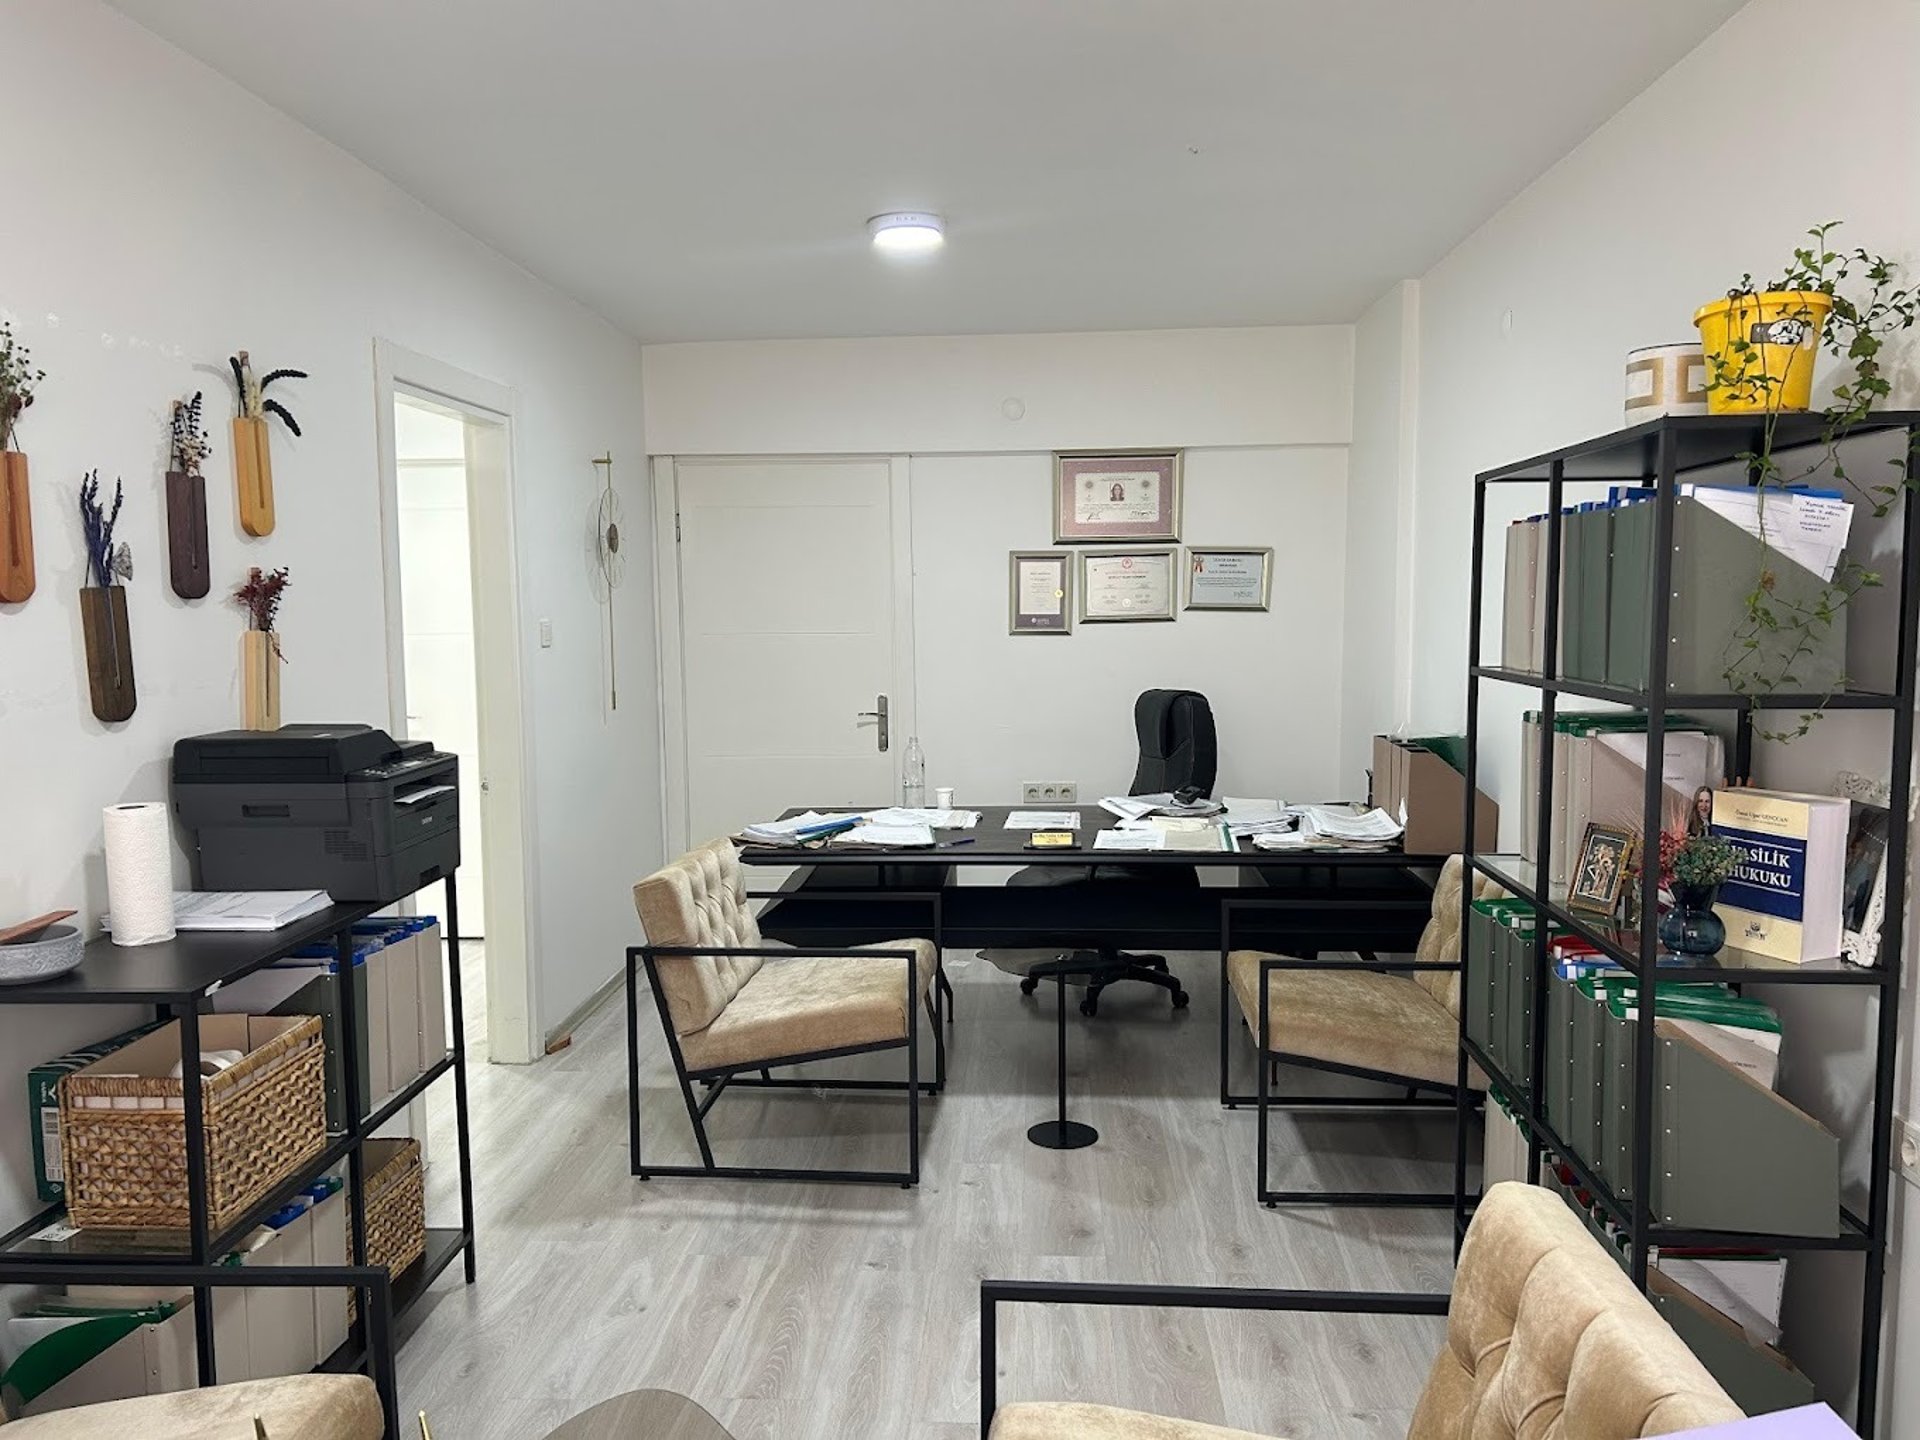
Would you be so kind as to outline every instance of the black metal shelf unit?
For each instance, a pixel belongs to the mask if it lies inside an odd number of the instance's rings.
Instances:
[[[215,1285],[295,1285],[359,1289],[361,1315],[347,1344],[317,1367],[326,1371],[366,1370],[378,1388],[389,1434],[399,1434],[392,1327],[457,1256],[464,1258],[465,1280],[474,1281],[473,1204],[456,876],[426,876],[445,883],[444,941],[452,1048],[420,1075],[374,1105],[361,1093],[358,1065],[340,1066],[346,1114],[360,1117],[234,1223],[214,1233],[208,1215],[205,1135],[199,1067],[182,1063],[189,1225],[184,1231],[91,1231],[60,1228],[64,1206],[51,1206],[0,1238],[0,1284],[185,1284],[192,1286],[199,1384],[218,1382],[210,1292]],[[191,933],[148,947],[117,947],[104,938],[90,943],[78,969],[48,981],[0,988],[0,1004],[152,1006],[159,1021],[178,1021],[183,1059],[199,1053],[199,1022],[215,990],[317,941],[333,941],[342,976],[352,974],[355,924],[389,907],[386,903],[341,903],[268,933]],[[453,1077],[461,1215],[459,1227],[429,1230],[424,1258],[395,1277],[367,1265],[363,1142],[438,1081]],[[348,1267],[234,1267],[219,1263],[237,1244],[314,1179],[345,1161],[350,1237]],[[345,1054],[356,1054],[360,1024],[355,985],[338,985],[340,1039]]]
[[[1456,1236],[1463,1233],[1471,1201],[1466,1182],[1468,1064],[1477,1064],[1510,1099],[1528,1145],[1531,1172],[1547,1152],[1566,1165],[1627,1238],[1626,1264],[1636,1285],[1646,1289],[1651,1250],[1662,1245],[1858,1252],[1864,1267],[1856,1427],[1864,1436],[1874,1435],[1892,1182],[1891,1151],[1896,1053],[1916,697],[1916,645],[1920,627],[1920,513],[1912,490],[1920,412],[1879,413],[1849,433],[1905,432],[1905,480],[1898,502],[1901,537],[1894,686],[1891,692],[1848,691],[1832,695],[1680,693],[1668,689],[1667,658],[1675,566],[1675,515],[1679,478],[1692,470],[1730,464],[1759,448],[1761,417],[1668,417],[1480,474],[1475,481],[1469,612],[1465,792],[1477,791],[1482,682],[1526,687],[1540,695],[1539,756],[1535,854],[1551,853],[1553,723],[1560,695],[1611,701],[1646,714],[1648,756],[1662,754],[1669,718],[1679,711],[1719,711],[1733,716],[1735,778],[1750,775],[1756,711],[1863,710],[1890,712],[1892,735],[1885,919],[1877,967],[1853,967],[1841,961],[1773,965],[1730,953],[1722,963],[1683,967],[1658,966],[1658,866],[1643,864],[1638,926],[1618,928],[1572,912],[1531,863],[1506,855],[1467,852],[1466,864],[1535,906],[1542,916],[1588,940],[1648,986],[1708,980],[1744,985],[1836,985],[1870,992],[1875,1006],[1868,1213],[1862,1216],[1842,1206],[1835,1238],[1675,1230],[1657,1223],[1651,1211],[1655,1134],[1655,1026],[1642,1023],[1635,1034],[1630,1193],[1623,1198],[1587,1165],[1542,1114],[1547,1046],[1545,1004],[1533,1005],[1530,1076],[1512,1077],[1466,1035],[1463,1005],[1454,1183]],[[1638,690],[1566,679],[1558,675],[1564,486],[1597,481],[1653,488],[1654,525],[1647,688]],[[1515,483],[1544,485],[1547,517],[1541,584],[1545,585],[1541,674],[1481,664],[1489,487]],[[1818,416],[1783,416],[1773,434],[1775,448],[1820,442],[1822,423]],[[1661,775],[1648,765],[1641,834],[1658,835],[1661,824]],[[1542,924],[1533,941],[1533,995],[1544,997],[1548,981],[1548,927]]]

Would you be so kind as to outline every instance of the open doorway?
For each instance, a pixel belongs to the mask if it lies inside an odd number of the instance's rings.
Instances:
[[[498,1062],[522,1064],[538,1057],[528,948],[531,860],[522,841],[528,807],[511,496],[511,391],[382,343],[376,352],[388,610],[388,663],[392,734],[428,741],[460,757],[462,855],[457,879],[460,952],[468,1054]],[[418,911],[448,918],[444,887],[436,885],[417,896]]]

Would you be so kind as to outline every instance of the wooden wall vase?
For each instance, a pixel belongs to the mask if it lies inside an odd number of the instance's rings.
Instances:
[[[270,731],[280,729],[280,657],[277,646],[277,635],[272,632],[249,630],[243,634],[242,694],[244,727],[249,730]]]
[[[272,534],[275,527],[275,507],[268,428],[264,418],[242,416],[233,420],[234,465],[238,494],[238,509],[243,530],[251,536],[262,537]]]
[[[0,602],[21,603],[31,596],[36,586],[27,457],[18,451],[0,451]]]
[[[107,587],[88,586],[80,590],[81,613],[92,708],[97,718],[104,722],[124,721],[134,714],[137,702],[125,586],[116,585]]]
[[[210,591],[210,576],[205,479],[200,475],[169,471],[165,477],[165,485],[171,586],[179,597],[191,600],[205,597]]]

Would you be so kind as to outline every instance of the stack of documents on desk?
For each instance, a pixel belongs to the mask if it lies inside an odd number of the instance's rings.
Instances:
[[[811,839],[845,829],[861,817],[854,815],[829,815],[809,810],[798,816],[750,825],[741,832],[742,838],[754,844],[782,846],[800,845]]]
[[[1004,828],[1010,830],[1076,830],[1080,828],[1080,816],[1077,810],[1014,810],[1009,813]]]
[[[895,806],[867,813],[863,818],[870,825],[919,825],[938,830],[947,829],[964,830],[976,827],[981,819],[980,811],[931,807],[899,807]]]
[[[1384,843],[1400,838],[1404,827],[1384,810],[1376,808],[1362,813],[1345,806],[1309,805],[1302,808],[1301,829],[1321,840],[1347,844]]]
[[[1143,827],[1136,828],[1111,828],[1098,831],[1094,838],[1094,849],[1104,851],[1143,852],[1157,852],[1167,848],[1167,833],[1157,827]]]
[[[1294,831],[1301,807],[1288,806],[1274,799],[1227,797],[1224,802],[1224,818],[1232,835],[1237,838],[1269,833],[1283,833]]]
[[[931,827],[923,823],[888,823],[873,819],[856,826],[839,838],[849,843],[866,844],[896,848],[931,847],[935,842]]]
[[[1123,820],[1137,820],[1153,815],[1204,817],[1220,814],[1222,803],[1203,797],[1187,803],[1178,802],[1170,792],[1134,796],[1113,796],[1102,798],[1100,806]]]
[[[271,932],[324,909],[333,903],[325,890],[247,892],[173,892],[174,927],[181,932]],[[101,915],[102,927],[111,932],[111,916]]]

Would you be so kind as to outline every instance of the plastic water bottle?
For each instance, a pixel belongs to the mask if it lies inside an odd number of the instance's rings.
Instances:
[[[917,735],[909,738],[902,762],[902,803],[904,807],[917,808],[925,805],[925,766],[924,757]]]

